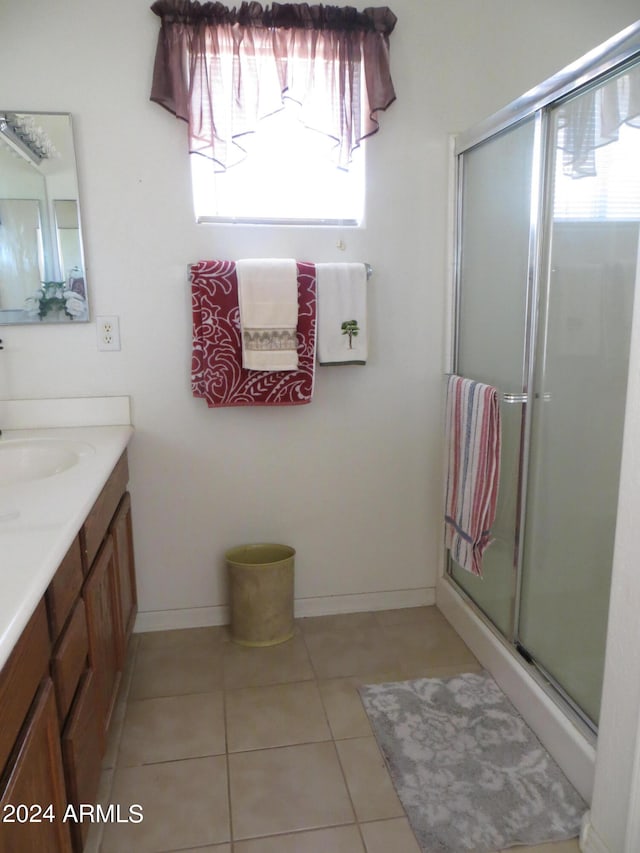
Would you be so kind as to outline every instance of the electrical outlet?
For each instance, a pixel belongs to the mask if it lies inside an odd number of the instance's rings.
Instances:
[[[98,350],[103,351],[119,351],[121,348],[120,343],[119,316],[102,316],[96,318],[97,336],[97,342]]]

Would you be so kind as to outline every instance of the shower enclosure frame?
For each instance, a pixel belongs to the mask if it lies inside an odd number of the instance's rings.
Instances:
[[[525,330],[526,344],[523,351],[523,388],[504,389],[503,403],[522,405],[517,517],[511,596],[511,623],[505,636],[451,576],[448,554],[445,559],[445,572],[438,583],[437,604],[479,656],[482,663],[489,668],[544,742],[559,747],[553,753],[569,777],[585,797],[590,797],[595,757],[595,727],[584,713],[543,669],[529,666],[517,651],[519,602],[522,582],[523,540],[519,530],[524,529],[528,467],[533,414],[528,395],[532,392],[540,307],[540,280],[548,269],[550,258],[544,247],[544,236],[549,233],[551,217],[543,202],[553,180],[545,156],[551,142],[550,111],[564,100],[599,84],[640,57],[640,25],[638,21],[484,121],[455,138],[453,148],[455,189],[452,201],[455,210],[452,267],[454,280],[452,315],[451,370],[456,372],[459,347],[458,331],[460,303],[462,208],[464,153],[527,120],[533,120],[533,160],[529,233]]]

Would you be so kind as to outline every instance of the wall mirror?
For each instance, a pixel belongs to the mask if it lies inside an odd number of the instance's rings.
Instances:
[[[28,113],[0,110],[0,324],[87,322],[89,316],[78,195],[78,185],[71,116],[63,113]]]

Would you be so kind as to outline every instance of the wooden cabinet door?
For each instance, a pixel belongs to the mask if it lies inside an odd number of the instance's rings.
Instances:
[[[101,755],[100,744],[102,740],[95,675],[91,669],[87,669],[84,674],[63,733],[62,750],[69,801],[78,812],[82,804],[92,804],[96,802],[101,770]],[[91,823],[85,821],[76,823],[71,827],[77,851],[82,851]]]
[[[119,609],[115,555],[112,537],[108,535],[98,554],[85,584],[83,595],[85,603],[89,645],[89,660],[96,679],[97,700],[103,738],[102,748],[104,752],[107,728],[108,729],[119,680],[118,640],[120,634],[119,621]]]
[[[111,533],[113,538],[116,558],[119,605],[120,609],[119,663],[120,669],[124,667],[127,646],[133,627],[137,610],[137,601],[131,508],[131,500],[130,495],[127,491],[122,499],[111,523]]]
[[[59,738],[60,734],[52,682],[46,678],[39,689],[15,749],[0,800],[0,853],[72,853],[69,824],[63,821],[67,804],[66,800]]]
[[[4,770],[40,684],[47,671],[51,650],[44,601],[40,601],[6,663],[0,671],[0,776]]]

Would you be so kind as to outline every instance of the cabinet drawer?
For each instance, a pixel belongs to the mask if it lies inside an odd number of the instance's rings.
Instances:
[[[24,721],[39,684],[47,671],[50,653],[50,642],[44,600],[41,600],[25,629],[0,673],[0,772],[5,766],[9,755]]]
[[[83,579],[81,547],[79,537],[76,538],[57,571],[47,590],[45,595],[48,615],[51,640],[55,643],[81,590]]]
[[[66,718],[72,703],[80,678],[86,667],[88,651],[88,642],[87,627],[84,602],[81,598],[77,603],[68,624],[55,649],[51,662],[51,671],[54,683],[60,720],[62,724]]]
[[[106,534],[112,518],[125,491],[129,477],[127,453],[125,450],[100,494],[86,520],[82,530],[85,570],[88,572]]]
[[[101,772],[101,752],[100,745],[102,737],[98,700],[94,672],[90,669],[86,669],[66,726],[63,733],[62,744],[62,751],[69,801],[77,810],[80,804],[95,804],[97,795]],[[72,826],[76,850],[82,850],[91,823],[86,821]]]

